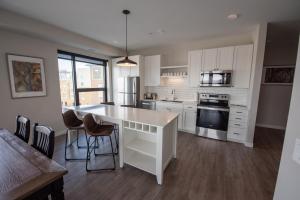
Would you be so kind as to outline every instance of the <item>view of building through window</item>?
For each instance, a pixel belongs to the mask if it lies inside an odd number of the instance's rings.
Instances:
[[[74,93],[73,74],[72,61],[63,59],[58,59],[59,72],[60,84],[61,100],[62,106],[71,106],[75,105]]]
[[[77,57],[66,55],[59,55],[58,62],[60,83],[61,97],[61,102],[62,106],[85,105],[95,105],[105,101],[105,94],[106,90],[105,85],[105,73],[104,66],[99,64],[95,64],[97,60],[89,62],[84,62],[88,59],[86,59],[82,62],[76,60]],[[75,67],[73,66],[73,62],[75,63]],[[78,95],[78,98],[75,96]]]

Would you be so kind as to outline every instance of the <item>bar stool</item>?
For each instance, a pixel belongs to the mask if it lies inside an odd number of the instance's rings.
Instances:
[[[85,158],[74,158],[76,157],[71,158],[67,158],[68,134],[68,132],[75,131],[76,131],[77,135],[76,141],[78,150],[80,148],[87,148],[87,146],[80,146],[79,143],[79,131],[82,130],[84,131],[86,140],[87,142],[87,135],[85,129],[83,125],[83,121],[79,119],[78,118],[74,112],[73,110],[69,110],[63,113],[62,114],[62,115],[64,123],[67,128],[65,142],[65,160],[85,160]]]
[[[118,154],[119,148],[118,138],[119,136],[119,128],[118,124],[108,122],[104,121],[99,122],[104,125],[113,125],[114,129],[114,135],[117,148],[116,153],[117,154]],[[100,104],[107,105],[115,105],[115,103],[113,102],[103,102]]]
[[[86,170],[87,172],[92,171],[113,170],[115,170],[116,166],[115,161],[115,156],[111,135],[114,131],[114,127],[111,125],[102,125],[97,123],[94,118],[92,114],[88,114],[86,115],[85,115],[83,120],[84,126],[88,135],[89,135],[87,141],[87,145],[86,166]],[[105,156],[112,155],[114,167],[112,168],[88,169],[88,160],[90,160],[90,158],[92,151],[94,151],[94,155],[97,156]],[[98,136],[99,137],[109,137],[111,146],[111,153],[107,153],[97,154],[95,150],[97,143]],[[91,138],[95,138],[94,139],[91,143]]]

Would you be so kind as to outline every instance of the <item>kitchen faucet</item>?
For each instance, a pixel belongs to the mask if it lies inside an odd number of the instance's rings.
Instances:
[[[173,101],[177,99],[175,96],[175,89],[172,89],[171,95],[172,93],[172,99]]]

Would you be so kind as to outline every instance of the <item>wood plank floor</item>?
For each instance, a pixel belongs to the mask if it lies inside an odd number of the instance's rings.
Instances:
[[[166,171],[164,178],[164,184],[160,186],[156,184],[156,177],[127,165],[122,169],[118,168],[114,172],[86,173],[85,168],[85,162],[77,161],[76,162],[64,161],[64,136],[57,137],[56,140],[54,159],[67,168],[70,172],[64,177],[65,183],[64,189],[66,199],[79,200],[88,200],[107,199],[116,200],[120,199],[125,200],[139,200],[143,199],[156,200],[164,199],[177,200],[267,200],[271,200],[273,196],[279,165],[283,141],[283,133],[271,129],[257,128],[255,136],[255,148],[251,149],[237,143],[216,141],[195,136],[191,134],[180,132],[178,136],[178,158],[170,163]],[[113,163],[110,157],[101,158],[97,157],[97,165],[108,166]],[[85,157],[85,150],[80,150],[79,154]]]

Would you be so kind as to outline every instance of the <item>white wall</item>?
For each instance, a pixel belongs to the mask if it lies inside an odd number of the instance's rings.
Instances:
[[[293,151],[295,143],[296,138],[300,139],[299,125],[300,113],[300,108],[299,104],[300,100],[300,46],[299,44],[295,75],[290,108],[284,142],[282,155],[280,165],[279,172],[275,189],[274,200],[300,200],[300,193],[299,189],[300,181],[300,165],[292,160]]]
[[[269,127],[272,128],[285,129],[286,126],[292,90],[292,86],[272,85],[261,85],[261,89],[260,93],[258,111],[256,124],[259,126]],[[270,66],[274,65],[278,66],[283,65],[291,65],[295,66],[297,56],[298,40],[292,41],[288,38],[282,38],[277,40],[272,40],[271,42],[267,42],[266,47],[264,59],[264,66]]]
[[[33,122],[39,122],[50,126],[55,129],[59,134],[64,128],[61,116],[61,106],[58,69],[57,52],[58,49],[95,57],[108,59],[109,57],[83,50],[66,46],[40,39],[39,39],[10,31],[0,29],[0,98],[0,109],[1,113],[0,118],[0,127],[9,129],[10,131],[14,131],[15,127],[15,118],[17,114],[22,114],[29,117]],[[36,57],[40,57],[44,59],[47,92],[47,96],[43,97],[12,99],[11,95],[7,63],[6,53],[11,53]]]

